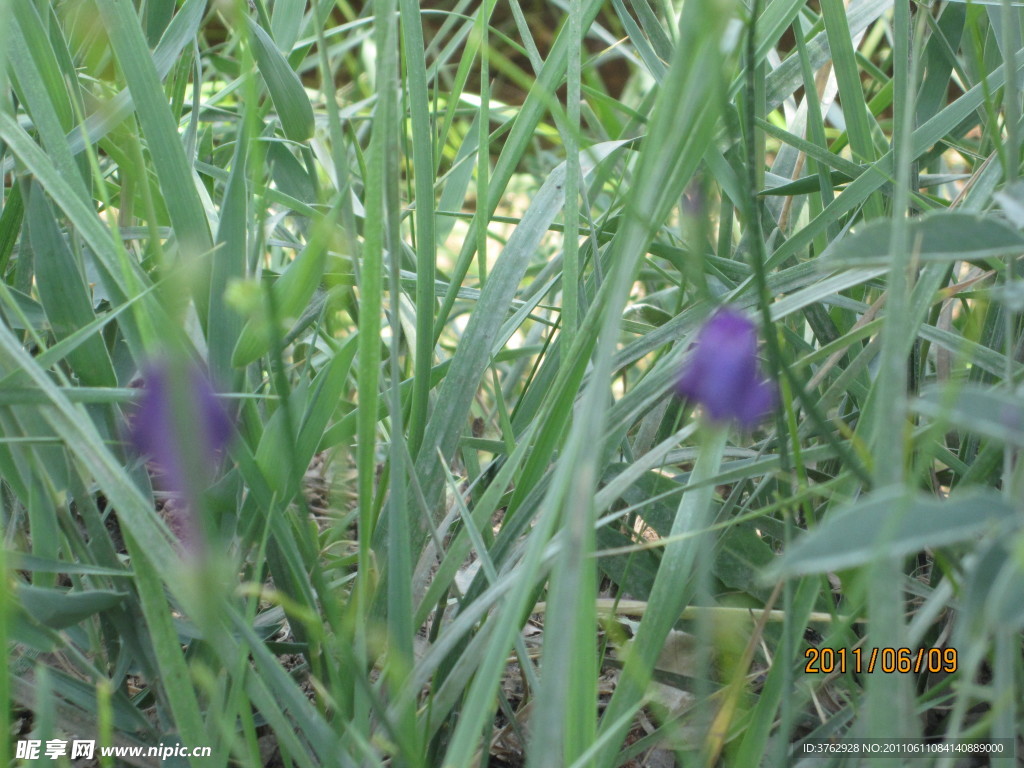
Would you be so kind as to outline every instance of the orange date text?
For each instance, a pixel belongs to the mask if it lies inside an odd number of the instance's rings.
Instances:
[[[951,673],[956,672],[958,664],[956,648],[893,648],[889,647],[868,649],[841,649],[811,647],[806,650],[804,672],[808,674],[857,673],[916,673],[924,672],[937,673],[942,672]]]

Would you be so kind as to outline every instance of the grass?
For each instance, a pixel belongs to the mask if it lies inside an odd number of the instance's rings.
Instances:
[[[167,754],[167,764],[197,766],[484,766],[798,765],[816,739],[905,739],[912,744],[1021,746],[1024,418],[1020,397],[1024,189],[1021,185],[1021,9],[1012,3],[759,2],[461,3],[430,10],[408,0],[375,3],[74,0],[0,3],[0,161],[5,172],[0,227],[0,560],[9,588],[0,592],[0,637],[8,648],[9,674],[0,680],[0,753],[27,765],[29,743],[69,742],[52,764],[71,765],[71,740],[96,740],[95,765],[157,765],[149,746],[209,747],[209,755]],[[672,392],[703,322],[725,304],[759,322],[761,365],[778,387],[777,409],[751,430],[709,421]],[[142,457],[132,445],[133,423],[158,418],[139,392],[157,387],[154,365],[169,366],[166,456]],[[209,447],[193,371],[209,375],[236,430],[226,450]],[[964,753],[932,751],[920,764],[969,765]]]

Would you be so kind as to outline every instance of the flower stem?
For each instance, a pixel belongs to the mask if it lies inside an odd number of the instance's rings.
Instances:
[[[652,672],[669,632],[693,597],[697,583],[694,572],[694,565],[699,551],[709,544],[707,529],[712,522],[714,485],[709,482],[720,469],[728,430],[725,426],[704,425],[700,450],[690,478],[690,483],[698,487],[683,493],[670,534],[671,542],[666,546],[648,600],[649,609],[644,615],[628,653],[618,685],[603,716],[601,731],[627,728],[630,719],[623,715],[640,707],[652,676]]]

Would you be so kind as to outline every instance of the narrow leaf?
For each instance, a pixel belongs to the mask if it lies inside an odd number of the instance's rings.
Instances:
[[[1000,495],[988,490],[971,491],[946,500],[918,497],[906,499],[901,489],[878,492],[862,499],[829,517],[816,528],[800,537],[765,574],[767,579],[847,569],[871,563],[877,559],[907,556],[928,548],[946,546],[973,539],[1017,517],[1016,510]]]
[[[285,136],[294,141],[304,141],[312,137],[314,129],[314,117],[311,103],[299,78],[265,30],[250,18],[247,18],[250,30],[254,53],[259,70],[265,81],[271,98],[277,111]]]

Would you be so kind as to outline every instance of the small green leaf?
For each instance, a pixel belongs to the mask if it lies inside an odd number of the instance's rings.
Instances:
[[[768,579],[848,569],[867,564],[879,558],[907,556],[927,548],[947,546],[972,539],[1000,525],[1014,520],[1017,512],[1002,496],[989,490],[973,491],[945,500],[920,497],[905,498],[902,489],[880,491],[857,501],[846,509],[831,516],[814,529],[801,536],[767,571]]]
[[[117,606],[126,598],[126,593],[103,590],[92,590],[85,592],[69,592],[61,589],[43,588],[20,583],[16,588],[16,595],[21,604],[29,615],[41,624],[54,629],[63,629],[77,624],[90,616]]]
[[[773,589],[761,584],[759,577],[764,568],[771,564],[775,557],[771,547],[760,537],[750,524],[732,526],[725,530],[719,538],[712,568],[714,575],[726,586],[753,596],[765,602]]]
[[[109,34],[111,48],[119,63],[134,101],[137,115],[145,136],[174,231],[182,252],[196,256],[209,252],[213,246],[204,204],[198,192],[194,172],[185,153],[175,119],[166,100],[159,73],[140,26],[140,22],[133,5],[125,0],[99,0],[98,9]]]
[[[988,437],[1013,446],[1024,446],[1024,404],[1019,397],[978,384],[967,384],[952,397],[937,388],[925,390],[920,397],[911,403],[911,407],[919,413],[930,417],[941,423],[951,425],[977,435]]]
[[[1024,567],[1019,556],[1012,550],[1014,543],[1012,539],[1001,538],[990,542],[989,546],[980,552],[967,571],[961,604],[962,610],[962,624],[957,633],[965,639],[974,631],[984,631],[986,627],[1001,626],[1016,631],[1024,625]]]
[[[326,257],[326,243],[315,237],[274,283],[271,289],[279,320],[295,322],[319,285],[323,274]],[[270,349],[272,334],[279,331],[271,328],[265,313],[259,313],[245,324],[232,355],[232,365],[240,367],[250,364]]]
[[[632,305],[626,308],[624,315],[624,320],[631,320],[646,324],[653,327],[659,327],[672,320],[672,315],[659,307],[651,304],[643,303]]]
[[[41,189],[34,185],[28,203],[28,233],[35,255],[36,286],[50,326],[58,340],[68,338],[78,329],[89,324],[95,319],[89,290],[81,271],[81,266],[58,229],[53,212]],[[117,382],[115,373],[102,337],[97,332],[68,353],[68,360],[82,383],[91,386],[115,386]]]
[[[274,181],[279,190],[290,196],[308,204],[315,204],[317,200],[315,181],[311,176],[307,168],[302,165],[289,150],[285,143],[280,140],[274,140],[269,142],[267,150],[267,159],[272,171]]]
[[[3,554],[12,569],[24,571],[63,574],[77,574],[128,577],[132,575],[131,571],[101,566],[88,563],[77,563],[47,559],[7,549]]]
[[[757,193],[761,196],[795,196],[819,191],[821,187],[821,178],[816,174],[797,179],[788,183],[768,187]],[[853,180],[849,174],[839,170],[831,170],[830,179],[833,185],[845,184]]]
[[[913,259],[921,261],[977,260],[1024,253],[1024,237],[999,218],[957,212],[937,211],[900,223],[906,227]],[[822,258],[831,265],[838,263],[851,266],[884,266],[889,264],[894,221],[888,219],[872,222],[860,228],[853,234],[837,242],[825,252]]]
[[[627,554],[614,555],[601,557],[599,561],[601,571],[619,586],[622,591],[642,599],[648,596],[656,575],[659,561],[653,552],[641,550]],[[636,543],[620,531],[607,525],[596,530],[597,544],[600,549],[610,549],[630,546]]]
[[[312,137],[314,130],[314,116],[312,107],[301,81],[266,31],[251,19],[247,19],[250,27],[253,50],[258,68],[265,81],[271,98],[277,111],[285,136],[293,141],[302,142]]]

